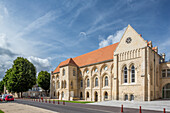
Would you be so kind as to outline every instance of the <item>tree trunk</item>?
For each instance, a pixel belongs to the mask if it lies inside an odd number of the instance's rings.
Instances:
[[[22,97],[22,91],[21,93],[21,99]]]

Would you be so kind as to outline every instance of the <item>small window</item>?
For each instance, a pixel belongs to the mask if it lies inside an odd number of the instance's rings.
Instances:
[[[81,87],[83,87],[83,80],[81,80]]]
[[[74,68],[73,71],[73,76],[76,76],[76,72]]]
[[[89,92],[87,92],[87,98],[89,98]]]
[[[58,82],[58,88],[60,88],[60,82]]]
[[[87,79],[87,87],[89,87],[89,79]]]
[[[99,69],[95,68],[95,72],[98,72],[98,70]]]
[[[89,70],[87,70],[86,73],[89,73]]]
[[[65,69],[63,69],[63,77],[65,74]]]
[[[134,95],[132,93],[130,96],[130,101],[133,101],[134,99]]]
[[[105,72],[108,68],[106,65],[104,68]]]
[[[170,69],[167,69],[167,77],[170,77]]]
[[[125,101],[128,101],[128,96],[129,95],[125,94]]]
[[[162,77],[166,77],[166,70],[162,70]]]
[[[96,76],[95,83],[95,87],[99,86],[98,85],[98,78]]]
[[[73,89],[73,82],[71,80],[71,89]]]

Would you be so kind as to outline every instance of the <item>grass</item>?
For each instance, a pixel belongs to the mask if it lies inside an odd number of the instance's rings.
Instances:
[[[0,113],[4,113],[4,112],[0,110]]]

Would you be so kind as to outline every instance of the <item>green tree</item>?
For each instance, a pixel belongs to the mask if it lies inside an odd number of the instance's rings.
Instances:
[[[8,91],[12,92],[16,92],[19,93],[21,92],[21,96],[22,98],[22,92],[28,91],[28,89],[31,89],[36,83],[36,69],[34,65],[26,59],[22,57],[18,57],[16,58],[18,59],[14,60],[14,64],[11,69],[7,70],[6,74],[4,78],[5,85]]]
[[[4,82],[2,81],[0,81],[0,94],[3,93],[4,89]]]
[[[47,96],[47,90],[49,90],[50,86],[50,73],[49,73],[46,71],[41,71],[40,73],[39,71],[37,82],[40,87],[45,90]]]

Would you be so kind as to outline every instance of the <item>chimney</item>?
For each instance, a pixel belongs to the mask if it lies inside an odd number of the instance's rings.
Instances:
[[[151,48],[157,53],[158,51],[158,47],[157,46],[155,47]]]
[[[165,62],[165,56],[166,56],[164,52],[162,55],[162,61]]]
[[[148,44],[148,46],[152,48],[152,41],[149,41]]]

